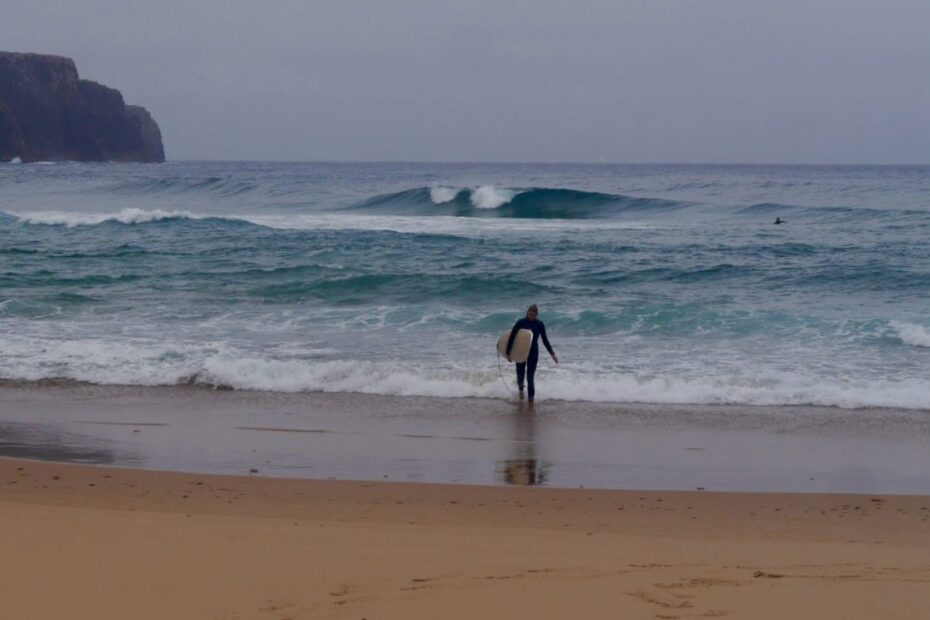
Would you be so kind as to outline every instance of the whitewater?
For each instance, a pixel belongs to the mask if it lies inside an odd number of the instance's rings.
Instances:
[[[508,398],[493,344],[530,303],[537,303],[563,364],[540,366],[539,399],[620,403],[777,405],[930,409],[930,234],[930,168],[886,167],[171,162],[163,165],[80,164],[0,165],[0,379],[15,382],[62,380],[115,385],[191,385],[277,392],[341,392],[411,396]]]

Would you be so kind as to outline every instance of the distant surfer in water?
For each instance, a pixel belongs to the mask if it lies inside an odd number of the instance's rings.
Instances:
[[[776,219],[774,223],[776,225],[780,225],[786,222],[779,217],[776,217]]]
[[[526,385],[529,402],[533,402],[535,394],[534,378],[539,356],[538,343],[540,338],[555,363],[558,364],[558,359],[547,337],[545,326],[542,321],[538,320],[538,307],[534,304],[528,308],[525,317],[518,320],[512,328],[506,350],[508,361],[510,361],[510,355],[515,338],[519,330],[526,329],[532,331],[533,337],[529,355],[526,362],[516,364],[516,370],[520,399],[524,398],[524,385]]]

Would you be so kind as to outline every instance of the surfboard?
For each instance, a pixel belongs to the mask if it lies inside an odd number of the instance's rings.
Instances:
[[[533,337],[533,332],[527,329],[521,329],[516,334],[513,345],[511,349],[511,362],[518,363],[526,362],[531,348]],[[498,352],[502,357],[506,358],[506,351],[511,331],[507,330],[499,339],[497,345]]]

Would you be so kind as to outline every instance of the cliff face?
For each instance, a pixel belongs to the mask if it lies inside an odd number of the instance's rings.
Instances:
[[[19,157],[25,162],[45,160],[162,162],[165,158],[160,131],[152,116],[142,107],[125,105],[120,92],[92,81],[79,79],[74,62],[68,58],[46,55],[0,52],[0,162]]]

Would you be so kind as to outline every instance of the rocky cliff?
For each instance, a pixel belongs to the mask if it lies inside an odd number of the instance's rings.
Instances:
[[[126,105],[120,92],[92,81],[80,79],[75,64],[70,58],[46,55],[0,52],[0,161],[8,161],[18,156],[23,162],[64,160],[83,161],[161,162],[165,159],[159,126],[143,107]]]

